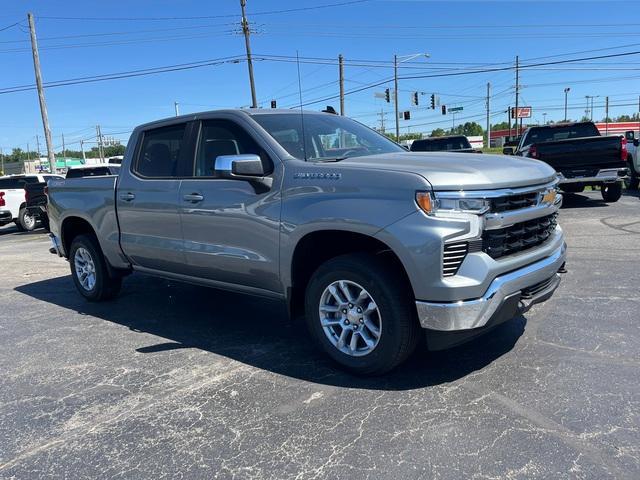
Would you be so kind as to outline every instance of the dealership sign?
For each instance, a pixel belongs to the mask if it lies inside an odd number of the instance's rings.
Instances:
[[[531,118],[532,114],[532,107],[528,106],[523,107],[513,108],[511,110],[511,118]]]

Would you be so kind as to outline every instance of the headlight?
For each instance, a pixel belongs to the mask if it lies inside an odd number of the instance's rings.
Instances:
[[[416,202],[421,209],[430,216],[438,212],[445,213],[470,213],[478,215],[482,215],[489,210],[491,206],[489,200],[478,198],[465,198],[461,193],[459,197],[447,195],[448,196],[434,196],[429,192],[416,192]]]

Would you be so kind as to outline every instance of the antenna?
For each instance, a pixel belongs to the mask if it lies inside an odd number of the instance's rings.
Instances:
[[[296,52],[297,73],[298,77],[299,99],[301,118],[302,138],[303,144],[303,148],[304,160],[307,161],[306,146],[306,141],[304,120],[304,116],[302,102],[301,78],[300,71],[299,55],[297,49]]]

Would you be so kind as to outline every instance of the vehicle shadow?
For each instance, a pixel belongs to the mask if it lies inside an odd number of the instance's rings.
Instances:
[[[599,192],[595,192],[598,196],[587,196],[586,194],[570,193],[562,192],[563,197],[563,201],[561,209],[584,208],[589,208],[608,207],[612,205],[602,200]]]
[[[401,367],[384,376],[369,378],[360,378],[341,371],[313,346],[301,321],[288,321],[284,306],[281,302],[246,296],[140,275],[133,275],[126,279],[120,297],[109,303],[88,303],[76,291],[70,276],[59,277],[20,286],[15,290],[33,298],[128,327],[133,332],[146,332],[166,339],[154,344],[142,345],[135,350],[140,353],[157,354],[166,351],[187,348],[196,348],[227,357],[246,364],[282,375],[320,384],[379,390],[409,390],[454,381],[483,368],[512,349],[524,331],[527,319],[520,316],[494,329],[490,334],[458,347],[443,352],[428,352],[422,347]]]
[[[17,227],[12,224],[0,228],[0,236],[31,236],[45,234],[49,233],[45,229],[41,228],[37,228],[30,232],[23,231],[19,231]]]

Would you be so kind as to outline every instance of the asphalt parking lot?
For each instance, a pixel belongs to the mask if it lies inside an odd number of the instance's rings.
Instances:
[[[554,298],[472,343],[445,352],[416,354],[406,365],[385,377],[362,379],[339,372],[311,347],[301,326],[286,321],[283,307],[279,304],[138,275],[127,278],[121,296],[112,303],[88,304],[75,291],[66,262],[48,253],[48,240],[44,233],[19,234],[13,227],[0,228],[0,478],[403,478],[593,478],[640,479],[640,198],[628,195],[612,206],[600,202],[598,192],[567,197],[560,218],[569,246],[568,272]]]

